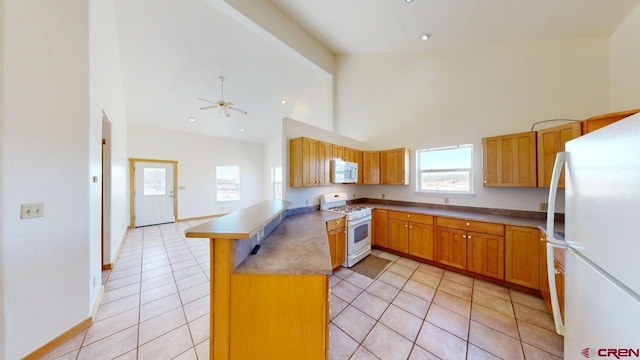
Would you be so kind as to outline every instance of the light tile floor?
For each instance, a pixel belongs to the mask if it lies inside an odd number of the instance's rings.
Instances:
[[[557,359],[563,357],[563,340],[555,334],[553,321],[540,298],[374,249],[374,254],[392,260],[386,269],[374,280],[345,268],[338,270],[330,278],[331,294],[330,359]],[[207,239],[184,239],[183,231],[204,221],[191,221],[135,229],[128,232],[120,253],[112,271],[103,273],[105,291],[92,326],[47,355],[44,359],[209,359],[209,245]]]

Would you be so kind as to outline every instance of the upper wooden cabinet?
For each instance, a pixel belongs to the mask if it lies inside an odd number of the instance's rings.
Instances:
[[[332,158],[332,144],[308,138],[301,137],[290,140],[290,187],[307,187],[331,185],[330,178],[330,162]]]
[[[406,148],[399,148],[390,150],[380,151],[380,184],[397,185],[409,185],[409,150]]]
[[[537,131],[537,153],[538,187],[549,187],[555,159],[557,153],[563,151],[565,143],[582,135],[582,129],[580,121]],[[564,171],[560,175],[559,187],[564,189]]]
[[[536,164],[536,132],[525,132],[522,133],[483,138],[482,140],[483,152],[483,186],[488,187],[537,187]]]
[[[362,177],[362,183],[370,185],[373,184],[380,184],[380,152],[376,151],[363,151]]]
[[[597,116],[587,119],[582,122],[582,133],[585,134],[592,132],[598,129],[622,119],[637,113],[640,112],[640,109],[633,109],[635,110],[630,110],[611,113]]]

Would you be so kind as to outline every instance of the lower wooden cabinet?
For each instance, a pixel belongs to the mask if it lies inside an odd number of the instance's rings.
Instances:
[[[389,233],[388,248],[403,252],[423,259],[432,260],[434,259],[433,249],[434,245],[433,238],[433,216],[420,214],[393,211],[389,211],[388,215],[389,219]]]
[[[433,225],[429,225],[420,223],[409,222],[409,235],[408,252],[410,255],[429,260],[433,260],[434,256]]]
[[[345,262],[346,258],[346,237],[345,218],[340,219],[327,222],[327,234],[332,264],[332,268],[335,269]]]
[[[554,271],[556,284],[556,288],[558,296],[558,300],[561,314],[561,318],[562,318],[564,322],[564,306],[565,270],[564,266],[566,250],[558,248],[554,248]]]
[[[389,231],[388,248],[405,253],[408,253],[409,247],[409,240],[408,242],[409,235],[408,222],[404,220],[389,219],[388,223],[389,225]]]
[[[388,247],[389,226],[388,221],[388,211],[383,209],[373,209],[372,214],[372,245],[376,245],[384,247]]]
[[[512,283],[535,289],[541,289],[540,284],[541,277],[546,275],[546,272],[542,272],[540,255],[541,249],[540,233],[538,229],[512,226],[506,226],[505,231],[505,280]]]
[[[467,265],[467,250],[466,231],[462,230],[440,227],[436,227],[435,246],[435,261],[447,265],[462,269],[466,269]]]
[[[467,270],[483,275],[497,279],[504,280],[504,237],[471,232],[467,232]]]

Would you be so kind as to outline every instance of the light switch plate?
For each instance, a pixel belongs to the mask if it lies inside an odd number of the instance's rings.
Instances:
[[[43,217],[44,215],[44,203],[34,203],[32,204],[22,204],[21,207],[21,211],[20,218],[23,219],[28,219],[32,218]]]

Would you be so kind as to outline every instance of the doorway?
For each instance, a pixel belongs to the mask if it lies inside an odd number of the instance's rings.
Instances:
[[[177,215],[177,161],[165,160],[139,159],[130,159],[130,203],[131,211],[130,228],[175,222]]]

